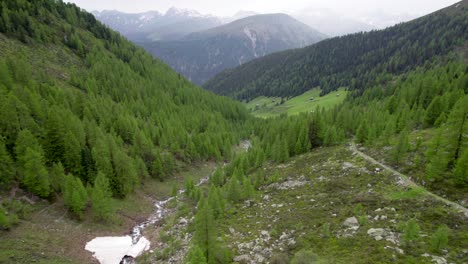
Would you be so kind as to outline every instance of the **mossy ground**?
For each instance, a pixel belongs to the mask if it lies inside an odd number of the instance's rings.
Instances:
[[[220,222],[220,227],[223,238],[236,252],[238,242],[250,242],[259,237],[262,230],[267,230],[275,241],[282,233],[294,230],[294,237],[297,242],[294,246],[280,249],[276,247],[275,252],[284,252],[291,256],[302,248],[310,249],[327,263],[431,263],[431,258],[420,256],[425,253],[444,257],[451,263],[466,263],[468,259],[466,252],[468,244],[468,226],[463,215],[456,212],[425,194],[397,184],[397,177],[385,171],[377,172],[376,167],[359,157],[354,155],[344,146],[328,148],[320,148],[302,156],[291,159],[288,163],[278,166],[268,166],[264,168],[265,175],[273,175],[277,170],[281,176],[280,182],[288,179],[297,179],[303,175],[309,184],[287,190],[277,190],[266,188],[258,192],[259,197],[254,205],[250,207],[239,205],[229,210]],[[447,252],[432,252],[430,244],[431,236],[441,224],[445,224],[451,229]],[[405,246],[401,237],[401,226],[411,218],[415,219],[421,228],[420,239]],[[363,206],[362,215],[369,216],[354,235],[347,236],[343,222],[348,218],[353,216],[360,218],[355,209],[359,203]],[[377,241],[367,234],[369,228],[387,228],[396,234],[401,245],[397,245],[385,240]],[[398,247],[405,251],[401,254],[385,246]],[[329,225],[330,234],[324,234],[324,225]],[[385,215],[386,219],[375,220],[376,215]],[[231,235],[229,228],[233,228],[238,235]],[[265,194],[271,198],[264,200]]]

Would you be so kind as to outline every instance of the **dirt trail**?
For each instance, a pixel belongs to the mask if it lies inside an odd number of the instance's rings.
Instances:
[[[363,158],[368,161],[376,165],[378,165],[396,175],[400,177],[404,181],[407,186],[418,187],[424,188],[413,181],[407,176],[384,164],[378,161],[364,153],[358,150],[354,142],[352,142],[349,147],[352,152],[356,153]],[[468,209],[463,206],[459,204],[446,199],[438,195],[426,190],[427,194],[435,199],[440,201],[462,213],[468,218]]]

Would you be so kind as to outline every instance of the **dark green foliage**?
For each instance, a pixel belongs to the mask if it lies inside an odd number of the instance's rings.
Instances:
[[[458,185],[465,186],[468,184],[468,152],[466,149],[464,152],[458,160],[455,169],[454,173],[455,179]]]
[[[328,39],[311,46],[299,49],[272,54],[219,74],[204,85],[208,89],[220,94],[248,100],[260,96],[273,96],[284,97],[298,95],[314,87],[320,87],[324,94],[342,87],[361,91],[377,84],[384,83],[391,79],[391,74],[401,74],[449,53],[457,46],[462,46],[467,37],[468,15],[466,2],[457,7],[453,6],[418,19],[381,30],[354,34]],[[424,99],[424,108],[432,101]]]

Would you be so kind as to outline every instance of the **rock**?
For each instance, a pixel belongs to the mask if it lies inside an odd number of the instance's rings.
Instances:
[[[236,262],[243,263],[247,263],[251,260],[250,259],[249,255],[238,255],[240,256],[235,256],[233,260]]]
[[[230,227],[229,226],[229,230],[232,235],[235,235],[235,231],[234,228]]]
[[[270,200],[270,196],[268,195],[264,195],[263,200],[266,201]]]
[[[380,237],[379,241],[380,240],[386,235],[386,233],[385,229],[381,228],[370,228],[367,232],[367,234],[373,237],[377,240],[377,237]]]
[[[179,222],[180,225],[187,225],[188,224],[188,220],[184,218],[181,218]]]
[[[350,168],[354,168],[354,165],[351,163],[347,162],[343,162],[343,167],[342,165],[343,170],[349,169]]]
[[[387,216],[385,215],[381,215],[380,218],[380,220],[386,220],[387,218]]]
[[[244,202],[244,207],[247,208],[252,207],[255,202],[251,200],[247,200],[245,201]]]
[[[357,227],[355,226],[359,227],[359,223],[356,217],[352,216],[354,217],[347,218],[344,222],[343,225],[349,227]]]
[[[255,254],[254,259],[255,263],[262,263],[266,260],[265,259],[262,255],[258,254]]]

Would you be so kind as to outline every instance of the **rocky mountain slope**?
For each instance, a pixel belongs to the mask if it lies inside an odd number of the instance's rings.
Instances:
[[[218,26],[223,23],[220,18],[214,16],[201,14],[197,11],[184,9],[179,9],[172,7],[164,14],[157,11],[152,11],[134,14],[121,12],[113,10],[106,10],[101,12],[95,11],[93,13],[97,19],[111,28],[119,32],[134,42],[141,42],[163,40],[175,40],[193,32],[200,31]]]
[[[285,14],[269,14],[252,16],[218,27],[204,31],[191,34],[177,41],[163,41],[141,44],[155,56],[165,61],[176,70],[195,83],[202,84],[211,77],[225,69],[241,65],[253,59],[261,57],[271,53],[283,50],[303,47],[317,42],[325,38],[325,35],[315,30]]]

